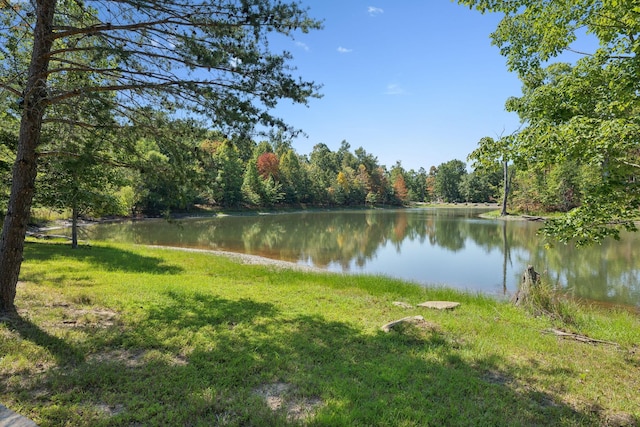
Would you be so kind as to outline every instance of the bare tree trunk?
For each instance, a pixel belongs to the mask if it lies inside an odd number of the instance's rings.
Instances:
[[[507,208],[507,202],[509,190],[509,186],[508,165],[508,161],[503,159],[504,186],[503,198],[502,203],[501,216],[506,216],[508,215]]]
[[[531,294],[533,288],[540,284],[540,274],[536,272],[533,266],[529,265],[525,271],[524,271],[518,291],[513,295],[512,301],[516,306],[525,305]]]
[[[13,168],[11,192],[0,243],[0,313],[16,313],[15,302],[16,288],[23,256],[24,240],[34,192],[37,169],[37,148],[39,144],[44,111],[46,106],[46,81],[49,62],[48,53],[50,52],[53,40],[52,24],[57,0],[37,0],[36,9],[36,21],[32,54],[28,77],[24,93],[24,104],[19,136],[17,154]]]
[[[77,229],[78,217],[78,211],[77,204],[74,200],[72,211],[72,248],[75,249],[78,247],[78,233]]]

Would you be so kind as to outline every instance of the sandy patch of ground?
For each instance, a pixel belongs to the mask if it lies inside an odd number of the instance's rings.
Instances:
[[[169,365],[176,366],[184,366],[188,364],[187,359],[181,355],[174,355],[161,352],[157,350],[132,350],[119,349],[111,351],[93,354],[88,357],[88,361],[100,363],[111,362],[119,363],[129,368],[134,368],[142,366],[150,360],[161,360]]]
[[[163,246],[147,246],[153,248],[158,248],[170,250],[177,250],[189,252],[208,253],[227,257],[241,262],[245,264],[263,265],[286,269],[292,269],[304,271],[319,272],[327,272],[327,270],[312,266],[300,264],[293,262],[272,259],[259,256],[232,252],[227,251],[177,247]]]
[[[268,407],[273,411],[284,411],[288,419],[294,421],[303,421],[314,416],[316,410],[325,404],[319,397],[302,397],[296,396],[296,389],[291,385],[286,383],[278,382],[277,383],[265,384],[254,390],[254,393],[264,399]]]

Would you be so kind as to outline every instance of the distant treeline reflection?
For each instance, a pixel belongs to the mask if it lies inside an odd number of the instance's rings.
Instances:
[[[622,241],[607,241],[601,245],[577,250],[569,245],[557,245],[547,249],[537,234],[538,224],[521,221],[480,220],[477,210],[454,208],[446,209],[346,210],[188,219],[172,222],[159,220],[129,222],[91,227],[85,230],[86,237],[92,239],[234,251],[288,261],[308,263],[318,267],[339,266],[346,272],[353,266],[363,267],[375,257],[382,246],[393,245],[400,254],[410,241],[455,253],[463,251],[470,246],[481,248],[487,254],[497,251],[502,254],[505,290],[507,285],[507,267],[531,264],[545,273],[549,280],[576,296],[601,301],[622,301],[640,306],[640,269],[633,250],[640,242],[636,235],[624,234]],[[460,265],[455,268],[474,268]]]

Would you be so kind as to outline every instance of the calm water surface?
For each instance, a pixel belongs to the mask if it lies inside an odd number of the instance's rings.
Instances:
[[[169,223],[163,220],[150,220],[92,226],[82,230],[84,239],[122,241],[144,244],[223,250],[257,255],[314,266],[337,272],[382,274],[423,284],[440,284],[493,295],[509,295],[516,290],[522,272],[529,263],[569,294],[579,298],[640,307],[640,257],[634,255],[640,248],[640,235],[624,233],[620,242],[609,241],[599,246],[583,249],[560,245],[547,250],[536,232],[541,225],[532,222],[489,220],[477,217],[483,210],[462,208],[442,209],[421,209],[332,211],[185,219]]]

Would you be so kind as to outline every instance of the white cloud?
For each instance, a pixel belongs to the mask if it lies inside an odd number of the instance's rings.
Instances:
[[[310,49],[308,45],[302,42],[298,41],[296,41],[295,44],[300,48],[306,51],[309,51]]]
[[[381,14],[384,13],[384,10],[380,8],[372,6],[369,6],[367,10],[369,15],[372,16],[376,16]]]
[[[339,53],[349,53],[353,51],[353,49],[351,49],[345,48],[341,46],[337,49]]]
[[[395,83],[390,83],[389,85],[388,83],[385,93],[387,95],[400,95],[405,94],[405,91],[399,84]]]

